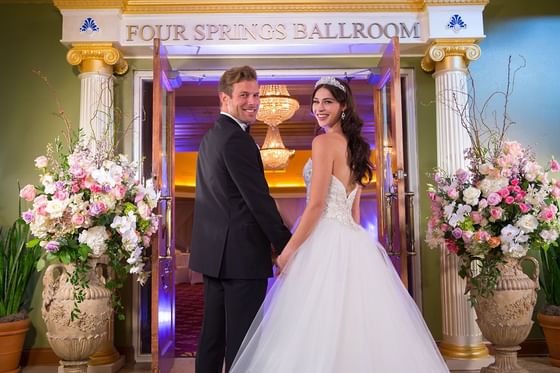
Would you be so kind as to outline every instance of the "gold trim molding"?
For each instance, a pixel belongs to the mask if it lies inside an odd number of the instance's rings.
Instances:
[[[446,68],[457,69],[465,69],[469,62],[476,60],[481,56],[481,48],[476,44],[474,39],[466,39],[464,40],[445,40],[433,42],[428,49],[421,62],[422,69],[426,72],[438,71]]]
[[[486,5],[489,0],[352,0],[348,1],[332,0],[293,0],[286,2],[280,2],[276,0],[98,0],[53,0],[55,6],[61,10],[72,9],[119,9],[125,14],[161,14],[184,13],[270,13],[337,12],[422,12],[427,6],[450,5],[456,6],[465,5]]]
[[[444,357],[450,358],[461,359],[480,359],[487,358],[489,354],[488,348],[483,344],[476,345],[470,346],[463,346],[455,345],[443,342],[439,342],[439,349],[441,353]]]
[[[124,74],[128,69],[128,63],[124,60],[123,55],[118,49],[113,47],[111,43],[78,43],[72,45],[72,48],[67,52],[66,59],[69,64],[79,67],[81,73],[92,72],[104,73],[110,75],[114,73],[120,75]]]

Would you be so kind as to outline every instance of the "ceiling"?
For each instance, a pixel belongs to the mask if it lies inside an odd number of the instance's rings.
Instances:
[[[219,107],[217,89],[217,82],[185,83],[176,90],[175,127],[176,148],[177,152],[197,151],[202,137],[213,124],[219,113]],[[268,81],[260,79],[260,84],[286,84],[291,96],[298,100],[300,107],[293,117],[279,126],[282,138],[286,147],[290,149],[310,149],[311,142],[316,133],[316,123],[311,111],[310,105],[312,89],[316,79],[310,80],[284,81]],[[373,146],[375,136],[373,114],[373,87],[365,80],[350,80],[351,87],[359,113],[364,122],[363,134]],[[251,133],[258,144],[262,144],[266,133],[267,126],[261,122],[257,122],[252,126]]]

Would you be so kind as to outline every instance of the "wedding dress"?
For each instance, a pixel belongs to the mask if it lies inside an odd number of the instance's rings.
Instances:
[[[383,248],[372,240],[366,231],[352,220],[351,208],[358,188],[348,194],[342,182],[332,175],[325,210],[315,229],[297,251],[268,294],[239,351],[230,373],[429,373],[449,372],[416,305],[402,284]],[[311,161],[304,168],[304,178],[309,192]]]

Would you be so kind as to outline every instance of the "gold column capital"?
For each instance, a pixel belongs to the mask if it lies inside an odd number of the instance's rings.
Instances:
[[[124,59],[122,53],[110,43],[77,43],[72,45],[66,56],[67,62],[72,65],[77,65],[81,73],[94,72],[104,73],[108,75],[117,74],[124,74],[128,69],[128,63]]]
[[[421,62],[422,69],[427,72],[439,71],[448,68],[462,70],[466,70],[467,65],[471,61],[477,60],[481,54],[481,50],[474,39],[466,40],[442,40],[434,41],[427,50]]]

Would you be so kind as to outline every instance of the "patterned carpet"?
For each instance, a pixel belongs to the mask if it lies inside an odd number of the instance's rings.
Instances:
[[[203,315],[203,284],[197,284],[181,283],[176,285],[176,320],[175,357],[191,357],[195,356],[196,349],[201,327]]]

